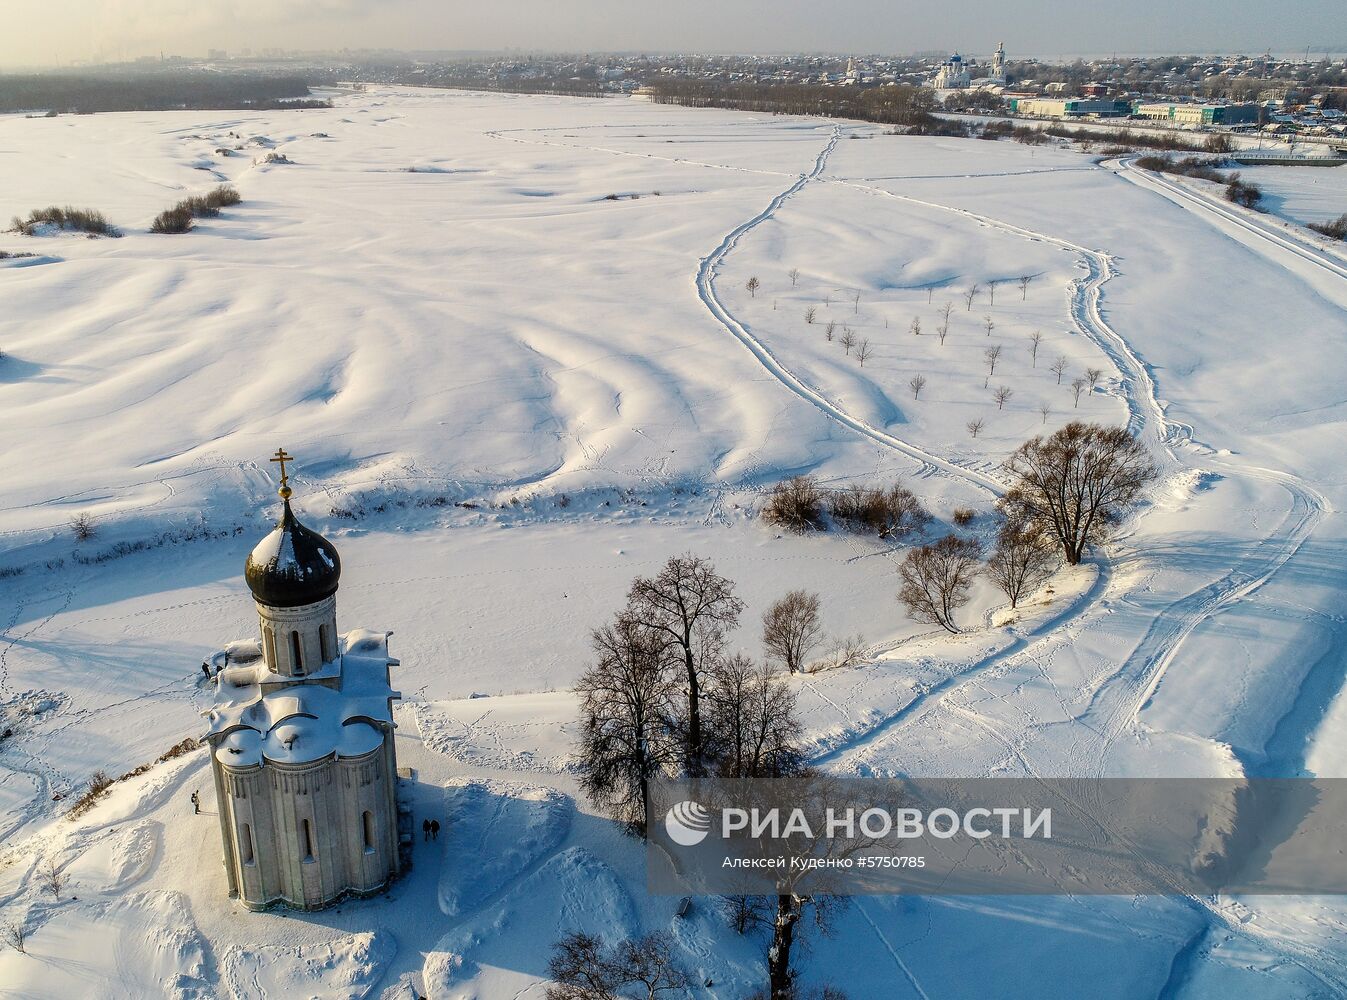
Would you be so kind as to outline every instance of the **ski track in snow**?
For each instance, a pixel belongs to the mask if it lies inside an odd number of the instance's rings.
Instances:
[[[851,430],[920,463],[924,474],[954,475],[998,496],[1006,484],[982,471],[936,456],[859,418],[803,380],[724,305],[715,288],[719,269],[741,240],[812,183],[840,184],[862,192],[961,216],[1009,235],[1054,244],[1079,255],[1088,272],[1070,286],[1070,312],[1078,330],[1107,355],[1120,373],[1132,433],[1160,445],[1170,474],[1190,469],[1179,456],[1201,456],[1203,466],[1279,485],[1291,496],[1290,512],[1254,552],[1217,580],[1161,609],[1121,667],[1097,689],[1085,710],[1074,720],[1103,738],[1099,751],[1087,765],[1101,777],[1111,745],[1137,727],[1139,714],[1154,695],[1184,641],[1202,623],[1257,591],[1294,556],[1331,506],[1320,493],[1290,473],[1227,461],[1193,438],[1191,428],[1167,419],[1148,367],[1106,320],[1100,307],[1102,287],[1117,272],[1108,254],[962,209],[916,199],[855,181],[825,176],[826,166],[844,130],[836,124],[809,172],[800,174],[756,215],[732,229],[698,265],[695,290],[709,312],[782,386]],[[953,697],[991,667],[1029,661],[1036,644],[1060,638],[1063,629],[1081,628],[1100,600],[1118,585],[1106,560],[1101,560],[1099,579],[1078,601],[1029,632],[1009,631],[1011,641],[915,697],[895,713],[818,757],[826,765],[859,755],[915,718],[942,709],[982,729],[1017,759],[1027,774],[1052,786],[1053,779],[1040,776],[1015,739],[1000,723]],[[1178,955],[1161,997],[1181,996],[1197,944],[1207,939],[1213,926],[1253,938],[1301,966],[1331,988],[1347,993],[1334,957],[1239,922],[1216,898],[1186,897],[1207,922]],[[1347,269],[1314,251],[1255,224],[1201,196],[1160,178],[1154,180],[1162,195],[1194,211],[1207,211],[1338,276],[1347,277]],[[581,146],[517,134],[561,129],[521,129],[485,133],[506,140],[674,161],[691,166],[787,177],[792,175],[598,146]],[[862,914],[915,992],[924,998],[927,994],[864,908]],[[554,849],[519,873],[502,890],[461,916],[459,923],[489,907],[510,887],[559,852]],[[6,686],[5,655],[21,635],[0,650],[0,691]],[[1124,159],[1122,176],[1135,184],[1137,169]],[[34,633],[59,611],[33,625]],[[46,774],[26,772],[44,784]],[[1115,563],[1136,557],[1125,553]]]
[[[843,130],[837,124],[811,169],[771,200],[764,210],[733,229],[699,265],[695,288],[709,311],[782,385],[848,428],[919,461],[925,470],[961,477],[999,496],[1005,485],[983,473],[934,456],[859,419],[800,378],[724,306],[714,287],[719,267],[746,234],[774,216],[788,200],[812,182],[841,184],[867,193],[965,217],[981,225],[1029,240],[1051,243],[1080,256],[1089,275],[1072,283],[1070,314],[1079,331],[1107,355],[1121,375],[1131,433],[1161,446],[1170,476],[1191,467],[1180,459],[1179,450],[1235,475],[1278,484],[1292,499],[1288,514],[1251,557],[1240,561],[1219,579],[1163,608],[1118,670],[1097,689],[1085,711],[1073,721],[1102,736],[1090,768],[1101,778],[1112,745],[1139,726],[1139,715],[1155,693],[1185,640],[1204,622],[1259,590],[1295,555],[1331,506],[1322,494],[1291,473],[1216,459],[1215,450],[1193,439],[1191,427],[1167,419],[1148,366],[1104,318],[1100,305],[1103,285],[1117,273],[1111,257],[1098,250],[963,209],[914,198],[853,181],[826,177],[823,172]],[[1005,745],[1029,774],[1052,786],[1052,781],[1039,775],[1017,746],[988,718],[950,697],[992,667],[1026,659],[1037,641],[1056,641],[1064,616],[1078,629],[1114,583],[1104,571],[1085,599],[1030,638],[1012,631],[1012,641],[915,697],[898,711],[817,758],[827,764],[858,754],[914,717],[943,707],[978,725]],[[1340,977],[1334,957],[1307,946],[1262,934],[1236,918],[1214,898],[1184,897],[1205,920],[1203,939],[1215,923],[1280,951],[1332,989],[1347,993],[1347,981]],[[1347,269],[1308,249],[1254,225],[1180,188],[1177,194],[1334,273],[1347,278]],[[1177,962],[1163,994],[1178,995],[1190,963]],[[648,156],[606,147],[584,147],[617,155]],[[919,993],[920,987],[895,953],[899,968]]]

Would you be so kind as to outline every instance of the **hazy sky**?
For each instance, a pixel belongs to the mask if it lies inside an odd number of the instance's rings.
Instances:
[[[11,0],[0,42],[0,66],[67,64],[74,60],[110,60],[163,53],[201,55],[208,48],[301,48],[500,49],[508,47],[576,51],[656,50],[764,52],[809,51],[902,53],[940,48],[986,54],[1002,39],[1011,55],[1204,51],[1315,51],[1347,49],[1347,3],[1342,0],[1118,0],[1066,3],[1053,0],[725,0],[247,0]]]

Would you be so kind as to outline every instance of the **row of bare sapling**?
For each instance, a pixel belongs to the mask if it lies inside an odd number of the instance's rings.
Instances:
[[[206,194],[188,197],[160,213],[152,223],[151,232],[161,234],[181,234],[191,231],[195,219],[218,217],[222,208],[240,204],[241,197],[237,189],[230,185],[220,185]]]
[[[900,566],[899,598],[914,619],[957,633],[956,613],[968,603],[973,583],[981,573],[1006,595],[1012,608],[1049,578],[1062,561],[1079,565],[1088,547],[1102,543],[1157,473],[1145,449],[1124,429],[1074,422],[1048,436],[1038,436],[1025,443],[1003,464],[1014,484],[996,503],[1003,519],[985,563],[980,541],[953,533],[909,551]],[[763,508],[764,519],[794,533],[827,529],[826,509],[836,523],[892,539],[927,526],[931,517],[904,487],[825,490],[811,477],[796,477],[776,485]]]
[[[798,778],[809,775],[793,689],[785,683],[784,672],[801,670],[823,635],[819,597],[803,591],[792,591],[765,612],[762,624],[767,660],[759,662],[727,646],[745,608],[732,583],[705,560],[690,554],[672,558],[653,576],[635,578],[615,619],[591,634],[595,660],[579,680],[580,734],[576,759],[583,791],[629,831],[644,837],[651,782],[659,778]],[[632,985],[648,988],[654,979],[676,992],[687,985],[686,974],[673,958],[667,934],[655,934],[634,942],[605,943],[598,937],[576,933],[557,941],[550,966],[552,999],[622,995]],[[726,897],[726,919],[740,934],[768,930],[766,994],[774,998],[795,997],[792,951],[804,914],[826,915],[830,903],[792,883],[783,883],[775,897]],[[583,992],[597,982],[610,992]]]

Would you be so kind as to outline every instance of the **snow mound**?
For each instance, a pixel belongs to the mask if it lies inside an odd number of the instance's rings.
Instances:
[[[490,781],[472,781],[446,790],[445,813],[449,818],[444,845],[446,863],[442,866],[438,900],[442,912],[451,917],[476,909],[565,840],[575,808],[571,799],[555,790],[538,786]],[[464,856],[478,859],[471,868],[451,862]]]
[[[430,1000],[474,1000],[480,998],[519,996],[531,986],[547,979],[547,962],[552,941],[577,929],[611,940],[624,939],[639,931],[632,900],[616,874],[587,850],[575,846],[556,855],[515,886],[497,906],[474,917],[442,938],[427,956],[423,974],[425,990]]]
[[[146,876],[151,868],[162,843],[162,825],[157,822],[143,822],[127,828],[110,830],[102,839],[81,852],[65,869],[79,892],[120,893]]]
[[[326,943],[294,946],[234,947],[224,957],[224,978],[235,997],[257,1000],[264,998],[320,998],[324,1000],[357,1000],[369,996],[395,955],[398,946],[390,934],[377,932],[345,935]]]
[[[131,997],[157,997],[186,1000],[216,996],[207,983],[214,975],[206,941],[197,928],[185,897],[177,892],[156,891],[133,894],[105,904],[78,903],[63,909],[62,920],[50,920],[31,930],[23,953],[7,948],[0,956],[0,980],[8,997],[78,997],[82,1000],[124,1000]]]

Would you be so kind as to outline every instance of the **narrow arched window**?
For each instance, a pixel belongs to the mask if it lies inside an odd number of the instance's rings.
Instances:
[[[302,649],[300,634],[297,630],[291,632],[291,638],[292,660],[295,672],[298,673],[303,673]]]
[[[314,849],[312,825],[310,820],[304,819],[302,823],[303,841],[305,853],[303,860],[311,863],[314,859]]]
[[[324,662],[328,662],[335,658],[331,647],[329,626],[326,624],[321,624],[319,630],[321,654]]]
[[[239,842],[239,852],[243,864],[251,866],[255,864],[253,840],[250,824],[244,823],[241,828]]]
[[[266,627],[263,632],[264,646],[264,655],[268,666],[274,669],[277,665],[276,660],[275,635],[273,627]]]
[[[373,812],[366,810],[363,814],[364,848],[367,853],[373,853],[375,846],[375,833]]]

